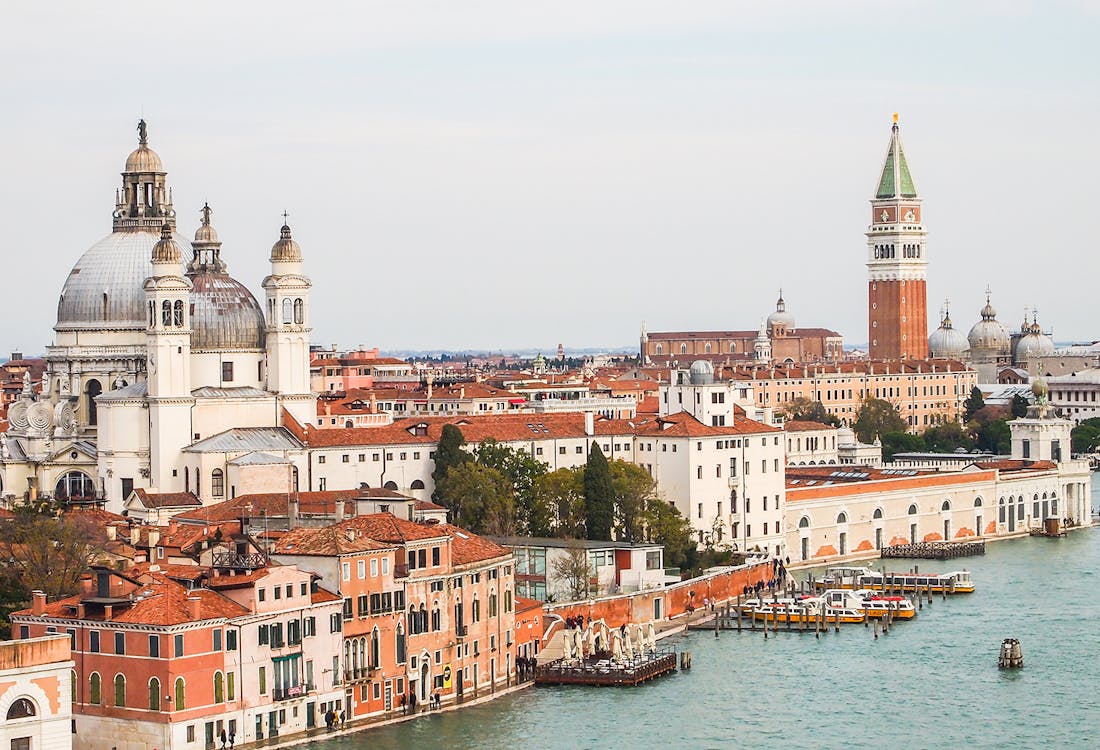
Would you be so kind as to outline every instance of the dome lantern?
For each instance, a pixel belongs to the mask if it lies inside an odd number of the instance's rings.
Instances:
[[[172,227],[165,222],[161,228],[160,240],[153,247],[151,255],[151,263],[155,265],[178,265],[182,262],[183,254],[180,246],[172,236]]]
[[[297,242],[293,240],[291,230],[289,226],[286,222],[287,215],[284,211],[284,223],[280,230],[280,238],[272,247],[270,258],[270,262],[275,263],[298,262],[302,262],[302,254],[301,249]]]
[[[142,119],[138,123],[139,143],[138,148],[131,152],[126,160],[123,173],[123,186],[116,194],[116,202],[113,218],[113,231],[155,231],[161,224],[168,223],[174,232],[175,226],[175,214],[172,204],[172,194],[166,183],[166,173],[159,155],[148,146],[148,136],[146,122]]]

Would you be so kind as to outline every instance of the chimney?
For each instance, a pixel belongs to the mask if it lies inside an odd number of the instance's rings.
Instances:
[[[296,496],[290,498],[288,505],[288,528],[295,528],[298,523],[300,508],[299,498]]]
[[[45,611],[46,599],[46,594],[40,590],[36,590],[32,592],[32,615],[43,615]]]
[[[10,359],[14,361],[17,360],[22,360],[23,356],[22,352],[12,351]]]
[[[115,541],[117,538],[117,527],[113,525],[107,525],[105,528],[108,541]]]
[[[356,537],[355,530],[349,527],[345,531],[346,537],[349,542],[353,542]]]
[[[160,531],[158,530],[151,529],[148,534],[148,545],[150,548],[154,548],[159,545],[160,537]]]
[[[136,525],[130,527],[130,545],[136,546],[139,540],[140,536],[140,528]]]
[[[590,411],[586,411],[584,414],[584,429],[585,435],[590,437],[594,435],[594,413]]]
[[[335,521],[340,522],[344,520],[345,512],[344,501],[340,500],[335,500]]]
[[[189,596],[187,599],[189,614],[191,621],[197,621],[201,619],[201,599],[196,596]]]

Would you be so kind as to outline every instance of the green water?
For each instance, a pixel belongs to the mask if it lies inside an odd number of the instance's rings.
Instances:
[[[678,647],[693,652],[693,669],[632,689],[565,687],[532,688],[484,705],[312,744],[320,749],[441,747],[446,748],[783,748],[1083,748],[1100,746],[1100,529],[1089,529],[1062,539],[1025,539],[989,544],[986,556],[941,564],[916,560],[923,570],[972,569],[978,591],[926,604],[916,619],[898,625],[876,641],[864,626],[843,626],[841,633],[820,637],[781,633],[765,641],[761,633],[695,633],[674,638]],[[1021,640],[1026,666],[1022,671],[1000,671],[996,666],[998,647],[1005,636]],[[896,560],[898,570],[912,563]]]

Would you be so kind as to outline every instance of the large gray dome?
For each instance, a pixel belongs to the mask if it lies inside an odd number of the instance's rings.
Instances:
[[[64,284],[58,306],[56,329],[146,329],[144,281],[152,275],[151,256],[153,247],[160,239],[159,231],[116,231],[91,246],[74,265]],[[184,264],[191,260],[190,242],[178,233],[172,236],[181,247]]]
[[[958,359],[963,357],[970,349],[968,337],[958,330],[953,328],[950,318],[946,316],[939,327],[929,336],[929,347],[930,355],[934,358]]]
[[[262,349],[265,345],[265,319],[262,309],[250,291],[242,284],[225,273],[205,271],[190,276],[193,286],[190,295],[192,331],[191,344],[192,350],[217,349]]]

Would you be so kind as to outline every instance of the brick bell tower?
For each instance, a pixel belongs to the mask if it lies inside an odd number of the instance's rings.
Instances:
[[[872,221],[866,234],[868,241],[868,292],[869,356],[873,359],[923,359],[928,357],[928,330],[927,326],[925,230],[922,223],[921,204],[903,150],[899,132],[898,116],[895,112],[888,150],[872,205]]]

